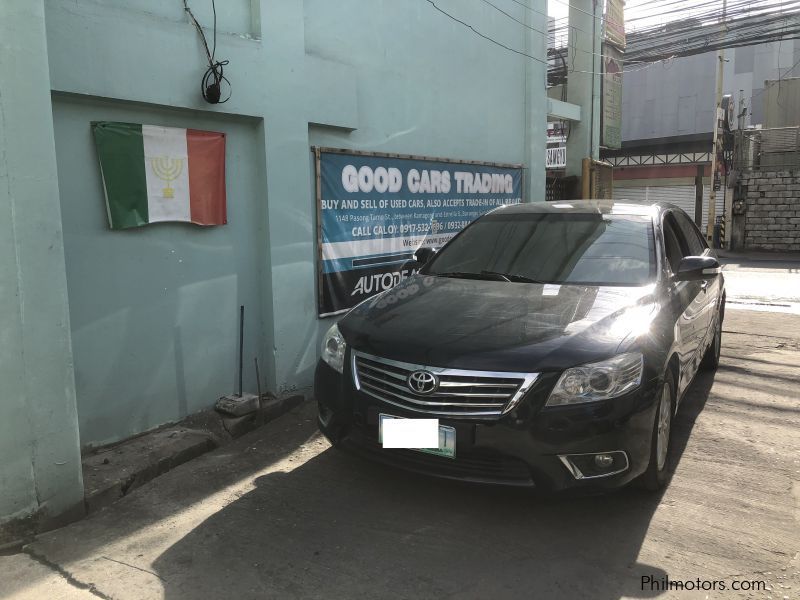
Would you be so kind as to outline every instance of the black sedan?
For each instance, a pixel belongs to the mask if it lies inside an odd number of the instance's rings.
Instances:
[[[586,487],[610,489],[638,480],[654,491],[667,482],[671,422],[698,369],[718,365],[726,292],[719,262],[690,217],[671,204],[646,205],[606,201],[576,201],[559,203],[535,203],[499,208],[476,220],[436,253],[424,249],[415,255],[421,270],[397,286],[358,305],[326,333],[315,380],[320,429],[333,444],[395,466],[440,477],[476,482],[533,487],[547,491]],[[439,447],[416,449],[384,448],[380,438],[387,419],[438,419]]]

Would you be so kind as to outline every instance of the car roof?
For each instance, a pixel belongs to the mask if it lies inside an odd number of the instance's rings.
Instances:
[[[498,210],[505,214],[552,213],[591,213],[620,214],[650,216],[654,216],[668,209],[681,209],[673,204],[662,202],[647,203],[624,200],[564,200],[560,201],[538,201],[503,206]]]

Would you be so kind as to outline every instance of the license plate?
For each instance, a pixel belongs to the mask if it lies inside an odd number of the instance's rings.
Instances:
[[[454,427],[443,425],[439,425],[439,441],[438,448],[428,448],[410,449],[419,452],[431,454],[448,458],[455,458],[456,452],[456,431]],[[383,414],[379,414],[379,443],[383,444],[383,421],[389,419],[397,419],[404,418],[391,415]]]

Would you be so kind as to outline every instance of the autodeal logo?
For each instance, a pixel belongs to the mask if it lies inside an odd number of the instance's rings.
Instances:
[[[368,295],[388,290],[394,287],[402,281],[413,275],[417,271],[412,269],[408,269],[397,272],[379,273],[360,277],[357,281],[350,296],[361,296]]]

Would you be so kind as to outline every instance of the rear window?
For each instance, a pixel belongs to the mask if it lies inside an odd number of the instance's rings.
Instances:
[[[656,268],[652,222],[650,216],[589,213],[530,213],[526,214],[499,213],[486,216],[470,226],[441,250],[424,271],[428,274],[464,273],[478,275],[485,271],[520,276],[548,283],[564,284],[635,286],[647,284],[655,280]]]

